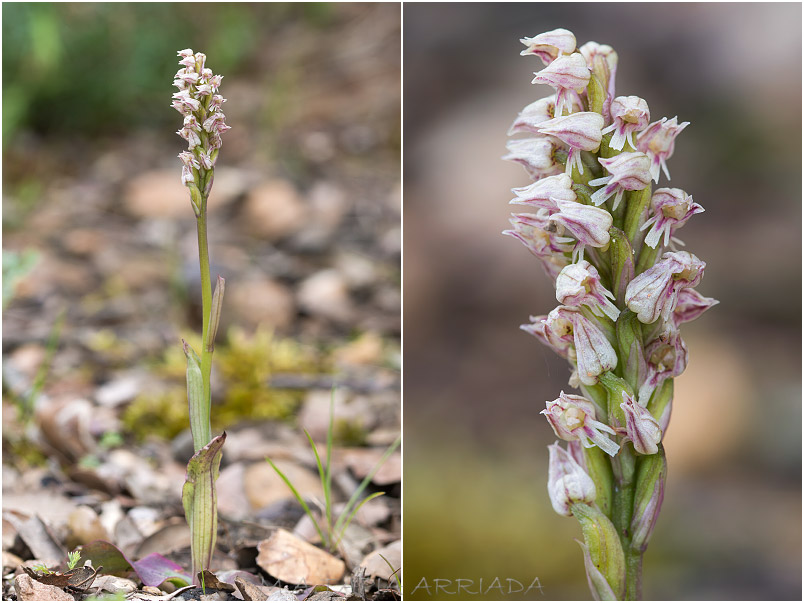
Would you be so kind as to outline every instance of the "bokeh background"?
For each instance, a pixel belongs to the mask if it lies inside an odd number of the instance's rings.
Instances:
[[[404,527],[406,592],[412,600],[431,598],[588,599],[576,521],[554,514],[546,492],[547,445],[556,439],[539,411],[567,385],[567,365],[517,327],[531,314],[545,314],[556,305],[549,281],[522,244],[499,233],[508,226],[510,188],[529,183],[520,166],[503,162],[507,130],[520,108],[552,91],[531,85],[532,73],[543,68],[536,57],[520,57],[520,38],[563,26],[576,34],[579,46],[589,40],[612,45],[619,54],[617,93],[644,97],[654,119],[675,116],[692,124],[677,139],[675,155],[669,162],[671,185],[687,190],[707,210],[685,226],[680,237],[708,266],[699,291],[722,302],[682,331],[690,351],[690,367],[676,382],[674,413],[666,439],[669,473],[663,510],[644,561],[645,599],[799,599],[801,595],[801,5],[772,3],[523,3],[437,4],[409,3],[404,5],[404,398]],[[537,576],[544,592],[507,593],[509,577],[528,587]],[[482,577],[484,592],[498,577],[503,587],[474,596]],[[460,578],[464,589],[450,598]]]
[[[247,501],[242,500],[243,470],[221,493],[242,492],[228,510],[252,518],[285,488],[264,482],[272,472],[264,460],[268,448],[301,470],[316,467],[300,426],[320,440],[326,432],[331,385],[336,382],[336,446],[357,449],[368,468],[397,437],[400,426],[401,191],[400,176],[400,6],[364,3],[13,3],[3,6],[3,510],[39,511],[60,536],[69,528],[64,519],[77,503],[90,507],[106,521],[101,504],[123,498],[124,513],[134,504],[155,505],[162,514],[182,516],[178,504],[187,456],[187,411],[181,337],[198,346],[201,318],[196,229],[177,154],[187,145],[176,133],[183,119],[170,105],[180,48],[206,52],[208,67],[222,76],[227,124],[209,205],[209,237],[213,276],[221,273],[227,282],[213,370],[213,429],[229,431],[223,471],[245,462]],[[399,455],[388,461],[381,523],[399,538]],[[340,497],[361,480],[342,458]]]

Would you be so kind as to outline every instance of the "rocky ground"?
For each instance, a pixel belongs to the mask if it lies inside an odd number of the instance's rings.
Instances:
[[[214,563],[219,583],[209,576],[206,594],[163,579],[189,572],[189,533],[179,498],[192,448],[188,430],[181,337],[193,342],[201,325],[195,225],[187,196],[179,181],[181,140],[151,132],[133,132],[112,140],[74,141],[25,133],[4,155],[3,478],[3,598],[14,600],[85,600],[89,598],[255,600],[392,599],[399,596],[401,455],[397,448],[373,471],[400,434],[400,240],[398,7],[377,7],[363,17],[343,20],[341,31],[317,32],[317,43],[341,41],[338,50],[320,59],[311,38],[290,31],[265,62],[263,79],[227,78],[227,131],[210,200],[209,228],[212,271],[226,277],[224,311],[213,363],[213,428],[227,433],[217,491],[220,519]],[[363,479],[370,478],[362,496],[384,492],[361,507],[337,546],[327,551],[307,515],[266,459],[274,460],[321,520],[325,496],[305,429],[324,458],[331,403],[334,408],[332,470],[333,511],[335,519]],[[269,131],[252,123],[271,96],[271,70],[279,64],[305,66],[306,88],[289,97],[287,117]],[[99,573],[66,571],[67,552],[79,550]]]

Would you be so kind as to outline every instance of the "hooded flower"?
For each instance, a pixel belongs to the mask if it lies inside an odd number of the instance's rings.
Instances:
[[[527,205],[546,210],[551,213],[557,212],[556,198],[573,202],[577,201],[577,197],[572,188],[572,180],[566,173],[543,178],[536,182],[526,187],[511,189],[517,196],[509,203]]]
[[[701,280],[706,264],[690,252],[666,252],[658,263],[633,279],[626,288],[625,302],[628,308],[634,312],[642,323],[651,324],[661,316],[665,322],[669,321],[677,306],[679,293],[682,289],[695,287]]]
[[[678,135],[690,122],[677,123],[677,116],[669,120],[665,118],[651,124],[637,136],[637,149],[647,154],[651,162],[650,168],[652,179],[658,183],[660,165],[669,181],[670,176],[665,162],[672,156],[674,149],[674,141]]]
[[[669,333],[662,334],[646,346],[645,353],[647,364],[647,376],[639,391],[639,400],[646,405],[654,391],[662,385],[666,379],[676,377],[682,374],[688,364],[688,350],[683,340],[677,330]]]
[[[550,219],[553,223],[561,225],[575,237],[577,241],[573,254],[574,261],[582,259],[584,247],[588,245],[597,248],[606,247],[610,241],[609,229],[612,225],[612,217],[610,213],[602,209],[580,203],[554,198],[558,212],[551,215]]]
[[[614,132],[610,142],[610,147],[621,151],[627,141],[632,148],[637,149],[632,137],[633,133],[643,130],[647,125],[650,119],[650,112],[646,101],[636,96],[615,97],[610,105],[610,113],[613,120],[612,124],[603,130],[603,133]]]
[[[539,133],[557,138],[570,147],[570,151],[566,166],[566,173],[571,175],[573,166],[577,167],[580,174],[583,174],[584,169],[581,159],[581,151],[595,151],[599,149],[602,138],[603,117],[595,112],[577,112],[569,115],[556,117],[537,126]]]
[[[703,296],[694,289],[690,288],[684,288],[679,291],[677,305],[671,317],[675,330],[677,330],[680,324],[694,320],[711,307],[719,303],[717,300]]]
[[[537,180],[543,177],[559,174],[564,171],[564,166],[556,159],[554,154],[557,148],[557,141],[545,136],[539,136],[532,138],[509,140],[506,146],[509,152],[501,159],[518,163],[524,167],[533,180]]]
[[[554,510],[559,514],[572,517],[571,504],[582,503],[592,504],[597,496],[594,482],[579,464],[557,443],[548,446],[549,456],[548,483],[548,493]]]
[[[599,161],[611,175],[589,181],[589,185],[594,186],[606,185],[592,194],[592,201],[596,206],[600,206],[611,196],[616,195],[612,210],[616,210],[626,190],[632,191],[645,189],[650,183],[650,162],[647,156],[641,152],[623,152],[611,158],[600,158]]]
[[[645,455],[652,455],[658,453],[658,446],[662,438],[662,432],[657,421],[646,408],[636,402],[623,391],[623,401],[619,406],[625,412],[626,426],[626,435],[633,443],[636,452]]]
[[[556,279],[556,297],[559,303],[566,306],[575,307],[586,306],[599,316],[606,315],[615,322],[621,311],[611,302],[616,297],[601,284],[599,274],[596,268],[586,260],[582,260],[578,263],[566,265]]]
[[[549,313],[545,319],[544,335],[553,347],[560,348],[571,342],[574,348],[575,358],[577,365],[578,379],[585,385],[594,385],[598,381],[597,376],[606,371],[615,368],[617,364],[617,354],[606,337],[596,324],[579,312],[564,306],[559,306]]]
[[[607,437],[604,432],[615,436],[615,431],[607,425],[595,420],[595,408],[592,402],[581,396],[566,394],[562,391],[558,399],[546,402],[546,409],[542,411],[557,436],[561,439],[567,441],[579,440],[583,447],[590,448],[596,445],[611,456],[616,456],[620,446]]]
[[[524,244],[530,252],[541,260],[545,270],[553,280],[569,261],[564,254],[572,251],[574,242],[572,238],[563,236],[563,228],[557,229],[551,225],[547,210],[541,210],[536,214],[525,213],[513,215],[510,221],[513,228],[502,232],[503,234],[514,237]]]
[[[576,39],[573,33],[563,28],[559,28],[554,30],[542,33],[530,38],[523,38],[519,41],[528,47],[520,53],[522,56],[531,55],[535,55],[542,59],[543,62],[546,66],[556,59],[559,55],[573,53],[576,47]]]
[[[662,238],[664,238],[664,246],[668,245],[676,230],[685,224],[693,215],[704,212],[704,208],[693,201],[692,197],[682,190],[675,188],[662,188],[656,190],[652,196],[651,203],[653,210],[653,216],[644,223],[640,230],[650,229],[645,238],[645,244],[654,249]]]
[[[508,132],[509,136],[516,134],[527,133],[534,134],[538,133],[537,125],[552,119],[556,116],[555,108],[556,102],[556,97],[554,93],[553,95],[538,100],[528,105],[520,112],[510,128]],[[583,111],[582,106],[578,103],[577,99],[573,99],[574,103],[570,110],[571,113],[577,111]]]
[[[572,54],[560,56],[553,61],[541,71],[534,74],[533,84],[546,84],[553,87],[556,91],[556,108],[555,112],[557,116],[563,115],[564,109],[571,111],[574,101],[580,103],[579,93],[585,89],[589,82],[591,75],[583,56],[577,52]]]

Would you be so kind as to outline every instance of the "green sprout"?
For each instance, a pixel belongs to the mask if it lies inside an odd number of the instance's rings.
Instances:
[[[81,556],[80,552],[76,550],[68,553],[68,570],[74,570],[80,560]]]
[[[330,405],[330,416],[327,434],[326,449],[326,469],[322,463],[314,441],[307,430],[304,430],[314,454],[324,494],[324,509],[323,526],[302,496],[289,479],[275,464],[270,458],[265,458],[288,487],[305,512],[311,519],[323,545],[332,552],[337,550],[344,533],[358,511],[365,503],[384,494],[384,492],[375,492],[359,501],[360,497],[376,473],[400,444],[401,436],[396,439],[385,451],[380,459],[359,485],[340,514],[333,520],[333,507],[331,465],[334,419],[334,397],[335,391],[333,387]]]

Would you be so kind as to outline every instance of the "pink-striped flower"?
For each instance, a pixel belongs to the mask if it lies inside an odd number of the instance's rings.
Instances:
[[[544,136],[539,136],[532,138],[509,140],[506,146],[509,152],[501,159],[515,162],[523,166],[533,180],[537,180],[543,177],[562,173],[564,168],[554,155],[555,151],[559,148],[557,143],[554,139]]]
[[[558,208],[555,200],[560,199],[573,202],[577,201],[577,197],[572,188],[572,179],[566,174],[562,174],[546,177],[526,187],[511,189],[517,196],[509,203],[527,205],[544,209],[552,213],[558,212]]]
[[[562,54],[569,54],[573,53],[576,47],[576,39],[573,33],[563,28],[559,28],[554,30],[542,33],[530,38],[523,38],[519,41],[528,47],[520,53],[522,56],[529,55],[534,55],[539,57],[545,65],[549,64]]]
[[[542,265],[549,276],[554,279],[565,265],[569,262],[564,253],[572,252],[574,240],[565,236],[554,227],[552,227],[547,210],[541,210],[535,214],[527,213],[513,214],[510,222],[513,228],[502,232],[506,235],[511,236],[522,242],[529,251],[542,261]]]
[[[673,155],[675,138],[690,122],[677,123],[677,116],[669,120],[665,117],[658,121],[651,124],[637,136],[636,145],[637,149],[647,154],[651,163],[651,175],[653,180],[658,183],[660,166],[669,181],[670,175],[665,162]]]
[[[548,481],[548,493],[554,510],[561,515],[572,516],[570,508],[572,504],[579,503],[593,504],[596,497],[596,490],[594,482],[579,464],[557,443],[548,446],[549,456]]]
[[[577,263],[568,265],[561,271],[556,279],[556,297],[558,302],[565,306],[577,308],[584,306],[588,307],[591,311],[599,316],[605,315],[615,322],[621,311],[611,302],[616,297],[601,284],[599,272],[592,264],[584,259]]]
[[[664,238],[664,246],[668,245],[676,230],[682,226],[694,215],[705,211],[702,206],[694,202],[692,196],[677,188],[662,188],[656,190],[652,196],[651,203],[653,210],[653,216],[644,223],[640,230],[650,229],[645,238],[645,244],[655,249],[660,240]]]
[[[559,306],[549,313],[544,321],[545,325],[544,334],[553,347],[560,348],[572,341],[579,380],[585,385],[594,385],[597,381],[597,376],[617,366],[617,355],[607,338],[595,323],[576,310],[563,306]]]
[[[658,446],[662,438],[662,431],[657,421],[646,408],[636,402],[627,393],[623,392],[623,401],[619,406],[625,412],[626,426],[626,437],[633,442],[634,448],[637,453],[645,455],[650,455],[658,453]]]
[[[579,93],[585,89],[589,82],[591,74],[583,56],[577,52],[569,55],[560,56],[541,71],[534,74],[533,84],[546,84],[553,87],[556,91],[556,116],[562,116],[565,109],[570,113],[574,102],[580,103],[580,97]]]
[[[621,96],[613,99],[610,106],[610,113],[613,123],[604,129],[602,133],[614,132],[609,145],[612,149],[622,150],[627,141],[632,148],[636,149],[632,134],[645,128],[650,120],[650,112],[646,101],[636,96]]]
[[[582,259],[585,246],[600,248],[606,247],[610,241],[609,231],[612,225],[612,217],[610,213],[600,208],[557,198],[554,199],[558,212],[550,216],[551,221],[562,226],[574,236],[577,241],[573,253],[574,262]]]
[[[676,377],[682,374],[688,363],[688,350],[678,331],[673,331],[662,334],[645,347],[645,356],[647,363],[647,373],[644,383],[640,386],[639,395],[640,402],[647,405],[652,393],[663,384],[666,379]]]
[[[645,189],[651,182],[650,169],[650,162],[647,156],[641,152],[623,152],[611,158],[600,158],[599,162],[606,168],[610,175],[589,181],[589,185],[594,186],[606,185],[593,193],[591,199],[596,206],[600,206],[614,194],[615,198],[612,210],[616,210],[626,190],[632,191]]]
[[[573,166],[577,167],[580,174],[584,171],[581,159],[581,151],[595,151],[599,149],[602,138],[603,117],[599,113],[593,112],[577,112],[569,115],[556,117],[537,126],[539,133],[557,138],[569,147],[570,151],[566,165],[566,173],[571,175]]]
[[[560,356],[565,359],[574,361],[575,356],[573,343],[571,339],[556,339],[552,340],[546,336],[546,315],[539,316],[529,316],[530,323],[520,325],[520,329],[535,337],[544,345],[554,350]]]
[[[615,456],[619,449],[619,445],[607,437],[604,432],[615,436],[615,431],[607,425],[596,420],[594,403],[581,396],[566,394],[562,391],[556,400],[546,402],[546,409],[542,411],[556,435],[562,440],[569,441],[579,440],[582,446],[586,448],[597,446],[611,456]]]
[[[677,305],[671,317],[674,326],[677,331],[680,324],[693,321],[711,307],[719,303],[719,301],[702,295],[692,288],[684,288],[679,291]]]
[[[679,293],[682,289],[695,287],[701,280],[706,264],[694,255],[686,251],[665,253],[655,265],[633,279],[626,288],[625,300],[627,307],[637,314],[637,318],[643,323],[650,324],[662,317],[665,322],[670,320],[678,302]]]

